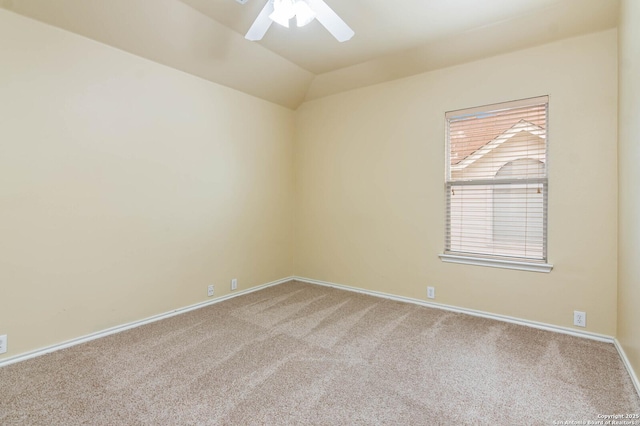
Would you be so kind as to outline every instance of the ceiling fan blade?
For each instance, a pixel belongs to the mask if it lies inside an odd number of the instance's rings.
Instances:
[[[250,28],[245,36],[245,38],[252,41],[256,41],[261,40],[273,22],[268,16],[274,11],[274,5],[273,0],[267,0],[267,2],[262,10]]]
[[[343,42],[352,38],[355,33],[323,0],[306,0],[316,14],[316,18],[338,41]]]

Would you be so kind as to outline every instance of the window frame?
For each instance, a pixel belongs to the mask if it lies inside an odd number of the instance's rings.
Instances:
[[[445,251],[438,256],[443,262],[529,271],[548,273],[553,269],[553,265],[549,263],[547,254],[548,244],[548,187],[549,183],[548,162],[549,145],[548,140],[549,96],[540,96],[538,97],[499,103],[448,112],[445,115],[445,126],[446,132],[445,147]],[[509,255],[493,254],[475,253],[451,250],[451,216],[452,212],[451,201],[451,194],[454,187],[478,185],[494,186],[503,185],[517,185],[540,184],[542,188],[543,200],[542,259],[532,259]],[[529,178],[501,179],[497,180],[485,178],[479,179],[456,180],[452,177],[450,123],[451,118],[467,115],[480,115],[541,104],[545,104],[545,131],[544,155],[545,173],[544,177]],[[489,220],[495,220],[493,210]],[[493,222],[491,226],[493,235]],[[493,251],[496,247],[492,246]]]

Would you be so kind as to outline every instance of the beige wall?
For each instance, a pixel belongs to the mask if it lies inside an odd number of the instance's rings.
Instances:
[[[609,335],[616,335],[617,239],[617,124],[617,32],[610,30],[348,92],[303,104],[297,114],[295,275],[425,300],[427,285],[436,287],[436,302],[558,325],[572,327],[573,310],[587,311],[587,331]],[[556,266],[549,274],[442,263],[438,257],[444,245],[444,115],[447,111],[541,95],[550,95],[549,261]]]
[[[294,112],[0,9],[0,334],[9,334],[9,351],[3,358],[206,300],[206,285],[215,283],[217,296],[228,294],[230,278],[238,278],[240,290],[289,276],[293,273],[292,232]]]
[[[637,374],[640,374],[640,265],[639,261],[640,247],[640,112],[640,26],[640,3],[636,0],[623,0],[621,4],[619,50],[619,207],[619,282],[618,305],[618,338]]]

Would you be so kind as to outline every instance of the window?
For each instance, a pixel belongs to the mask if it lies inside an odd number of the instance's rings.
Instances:
[[[547,148],[548,96],[446,113],[447,138],[446,179],[446,231],[445,252],[441,257],[444,261],[547,272],[553,267],[547,263]]]

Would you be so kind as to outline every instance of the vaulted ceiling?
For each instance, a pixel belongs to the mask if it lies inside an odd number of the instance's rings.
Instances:
[[[243,5],[233,0],[0,0],[0,6],[13,11],[183,71],[293,109],[305,101],[356,88],[578,35],[612,28],[617,25],[618,0],[325,0],[356,32],[349,42],[339,43],[316,21],[302,28],[272,25],[263,40],[256,42],[245,40],[244,35],[267,0],[250,0]]]

